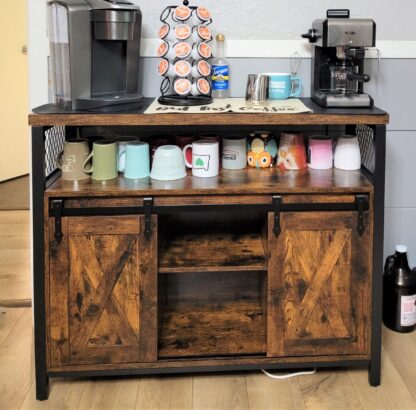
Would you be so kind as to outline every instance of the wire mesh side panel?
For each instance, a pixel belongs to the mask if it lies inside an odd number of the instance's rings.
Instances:
[[[361,152],[362,160],[362,165],[369,171],[373,174],[375,170],[375,152],[374,131],[372,128],[366,125],[358,125],[356,130],[356,134],[358,137]]]
[[[65,126],[54,126],[45,132],[45,177],[49,176],[58,169],[57,164],[57,160],[58,154],[62,152],[64,148],[65,134]]]

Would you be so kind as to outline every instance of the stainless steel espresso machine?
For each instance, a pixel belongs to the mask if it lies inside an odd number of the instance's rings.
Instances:
[[[132,109],[141,105],[144,98],[138,93],[139,64],[142,16],[139,8],[126,0],[54,0],[47,3],[49,35],[51,58],[51,74],[55,103],[58,107],[70,110],[89,110],[108,111]]]
[[[376,23],[370,19],[350,19],[350,10],[327,10],[327,19],[314,20],[312,29],[301,37],[306,38],[314,45],[312,52],[312,68],[311,95],[313,100],[319,105],[325,107],[373,107],[373,100],[368,94],[364,93],[364,83],[370,81],[370,76],[364,72],[365,49],[369,47],[375,47],[376,39]]]

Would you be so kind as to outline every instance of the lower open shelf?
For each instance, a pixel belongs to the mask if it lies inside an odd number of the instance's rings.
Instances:
[[[250,302],[241,303],[237,302],[221,304],[208,304],[204,306],[185,304],[179,304],[168,308],[164,310],[160,319],[160,329],[159,358],[211,356],[244,355],[251,355],[264,354],[266,350],[266,338],[263,313],[261,307],[258,303]]]
[[[219,272],[215,273],[203,272],[188,274],[181,273],[159,276],[159,350],[158,355],[159,359],[173,358],[212,357],[250,355],[266,355],[266,289],[267,277],[266,272],[245,272],[243,276],[238,272]]]

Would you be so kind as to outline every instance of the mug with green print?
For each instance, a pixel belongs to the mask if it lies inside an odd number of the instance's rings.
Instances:
[[[187,159],[185,154],[185,161],[188,168],[192,168],[192,174],[196,177],[209,178],[218,176],[219,172],[219,143],[214,141],[209,141],[201,140],[188,145],[184,148],[183,152],[187,152],[189,148],[192,148],[192,165]]]

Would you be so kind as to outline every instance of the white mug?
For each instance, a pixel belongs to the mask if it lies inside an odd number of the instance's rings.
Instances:
[[[192,172],[193,176],[197,177],[208,178],[218,176],[219,172],[219,143],[217,142],[200,140],[188,145],[184,149],[184,153],[190,148],[192,148],[192,164],[189,163],[185,156],[185,163],[188,168],[192,168]]]
[[[230,170],[238,170],[245,169],[247,165],[247,139],[245,138],[231,139],[233,138],[223,138],[222,159],[222,168]]]
[[[335,151],[334,160],[334,164],[335,168],[348,171],[359,170],[361,169],[361,154],[358,139],[356,136],[348,135],[344,135],[338,139]]]

